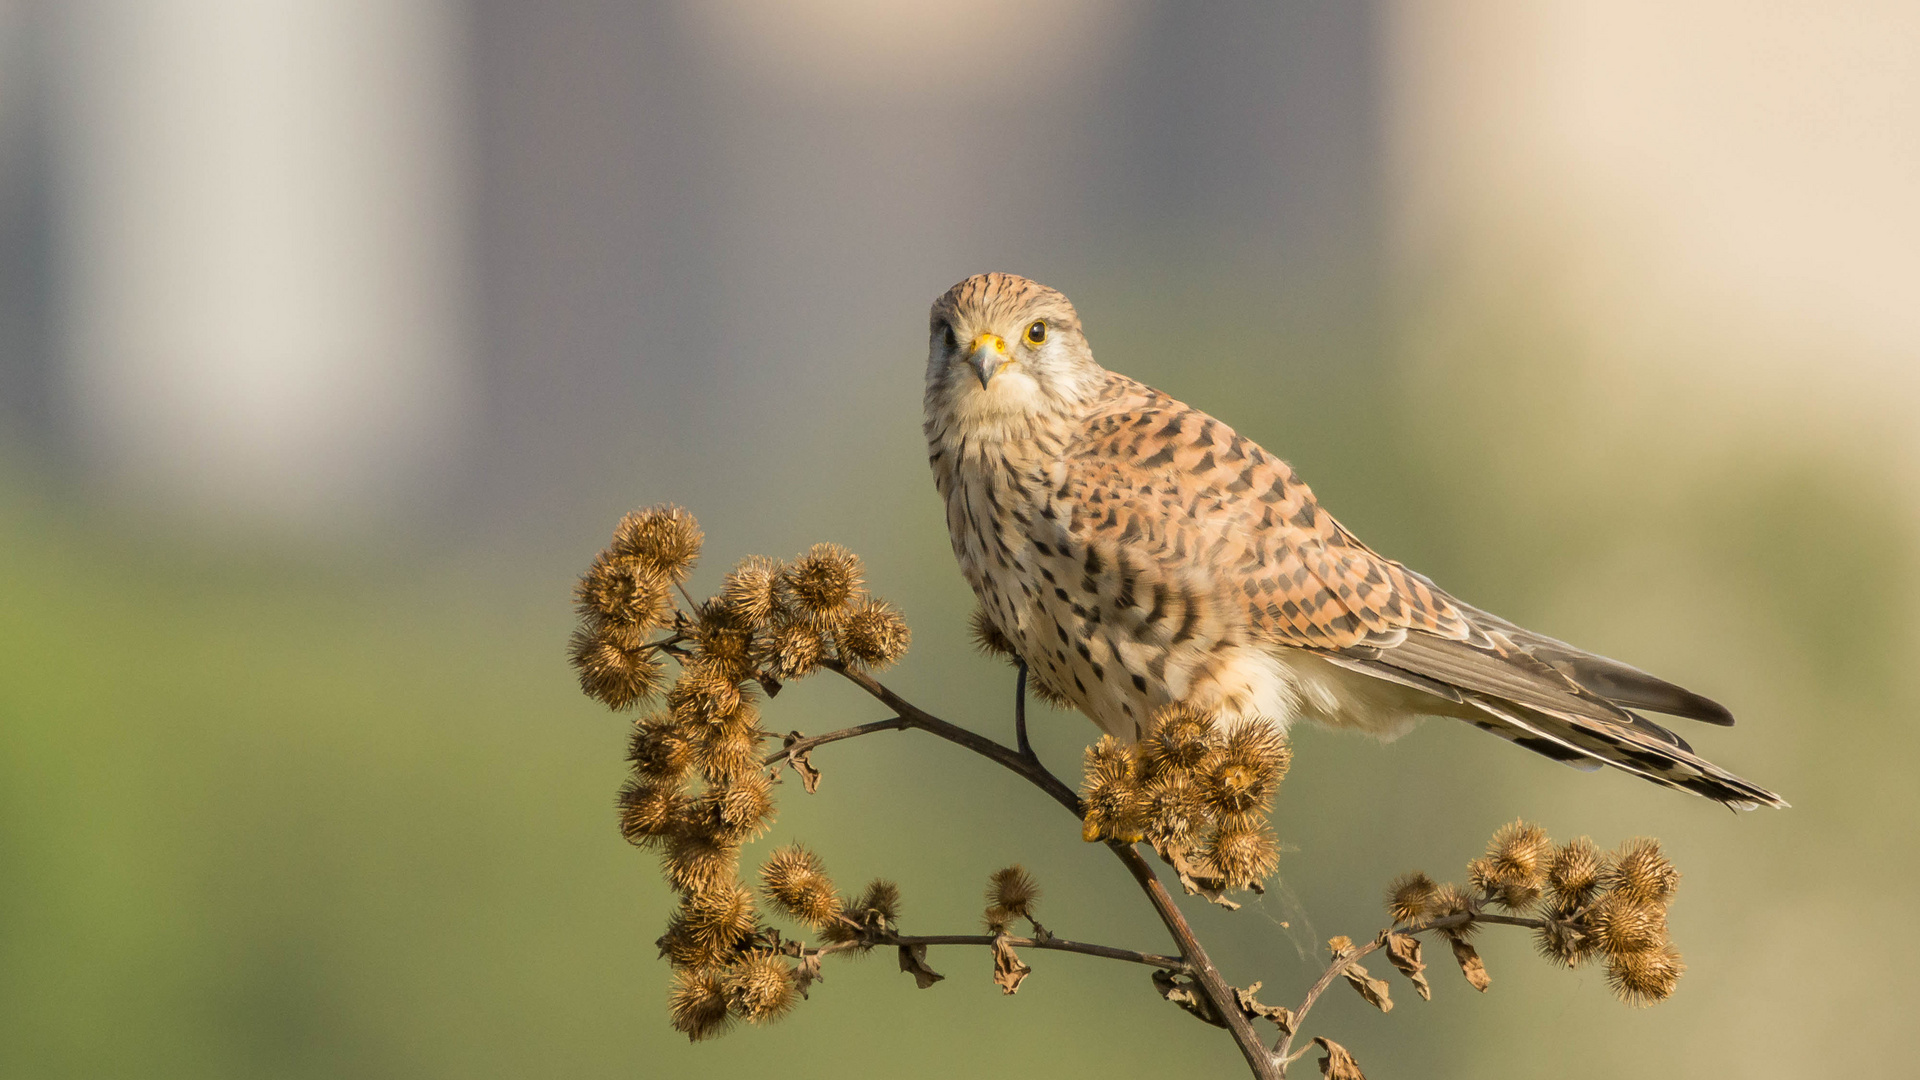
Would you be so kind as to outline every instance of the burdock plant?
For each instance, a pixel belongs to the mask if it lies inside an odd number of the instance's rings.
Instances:
[[[1141,846],[1164,864],[1184,891],[1233,909],[1235,894],[1260,890],[1280,859],[1268,811],[1291,762],[1291,748],[1272,725],[1227,722],[1177,702],[1159,709],[1137,744],[1103,738],[1087,749],[1078,793],[1043,767],[1027,741],[1023,706],[1030,675],[989,621],[975,614],[975,641],[1016,665],[1015,747],[948,723],[904,700],[874,677],[906,653],[911,633],[897,608],[867,593],[861,560],[838,545],[818,544],[788,563],[757,556],[741,561],[703,603],[684,590],[704,541],[696,520],[677,506],[656,506],[628,514],[575,587],[580,622],[569,649],[583,692],[616,711],[649,709],[633,721],[626,754],[632,770],[617,799],[621,835],[655,856],[678,899],[656,944],[673,972],[668,1023],[695,1041],[783,1017],[807,996],[826,958],[887,948],[923,990],[944,978],[929,963],[929,946],[988,949],[995,983],[1013,995],[1031,972],[1019,950],[1073,951],[1148,967],[1160,996],[1232,1035],[1255,1077],[1276,1078],[1317,1047],[1322,1075],[1349,1080],[1363,1075],[1349,1050],[1321,1036],[1293,1048],[1309,1012],[1327,988],[1342,980],[1383,1013],[1392,1009],[1390,986],[1361,964],[1377,950],[1427,1000],[1423,941],[1443,940],[1468,984],[1484,992],[1492,982],[1472,938],[1484,926],[1530,929],[1543,957],[1567,968],[1604,959],[1608,982],[1625,1003],[1645,1006],[1669,997],[1685,967],[1667,934],[1667,917],[1680,877],[1655,840],[1634,839],[1607,853],[1583,836],[1557,846],[1540,827],[1519,820],[1503,827],[1464,869],[1464,883],[1440,883],[1421,871],[1397,877],[1385,892],[1389,925],[1360,945],[1344,935],[1327,941],[1329,964],[1294,1007],[1269,1005],[1223,979]],[[810,755],[828,744],[881,731],[910,729],[933,734],[1016,772],[1074,815],[1086,841],[1103,843],[1123,864],[1173,939],[1171,954],[1145,953],[1056,936],[1037,919],[1042,887],[1027,869],[1014,864],[989,876],[978,934],[907,934],[897,885],[877,878],[857,893],[842,892],[817,854],[794,842],[770,851],[750,875],[741,869],[747,846],[768,832],[782,781],[790,773],[812,794],[821,778]],[[821,670],[847,679],[894,715],[826,734],[777,736],[762,726],[761,699]],[[766,912],[778,913],[797,937],[769,923]],[[1032,688],[1046,699],[1060,696],[1036,678]],[[1271,1046],[1257,1024],[1276,1029]]]

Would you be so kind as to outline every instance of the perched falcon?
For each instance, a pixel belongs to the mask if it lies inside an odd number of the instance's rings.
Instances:
[[[1729,726],[1734,718],[1716,702],[1628,666],[1519,627],[1451,597],[1425,577],[1370,550],[1326,512],[1289,466],[1215,418],[1095,362],[1073,305],[1058,291],[1017,276],[993,272],[957,283],[931,307],[924,429],[957,560],[989,618],[1049,696],[1070,702],[1116,738],[1135,740],[1156,707],[1179,700],[1226,717],[1261,717],[1284,727],[1302,718],[1393,738],[1424,716],[1454,716],[1554,759],[1587,769],[1603,764],[1735,806],[1786,805],[1777,795],[1697,757],[1683,740],[1636,709]]]

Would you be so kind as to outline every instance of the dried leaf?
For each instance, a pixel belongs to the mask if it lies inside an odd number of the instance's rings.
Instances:
[[[992,944],[994,980],[1008,996],[1016,993],[1022,981],[1032,971],[1031,967],[1020,960],[1005,934],[996,937]]]
[[[810,748],[794,752],[790,749],[805,738],[799,731],[790,731],[782,742],[789,751],[786,761],[801,777],[804,790],[807,794],[815,794],[822,774],[810,764]]]
[[[1421,941],[1409,934],[1385,931],[1383,935],[1386,954],[1394,967],[1410,980],[1423,1000],[1431,1000],[1431,987],[1424,973],[1425,965],[1421,958]]]
[[[1322,1075],[1327,1080],[1365,1080],[1364,1075],[1351,1055],[1343,1046],[1323,1037],[1315,1037],[1313,1042],[1318,1045],[1327,1053],[1319,1062]]]
[[[1195,865],[1187,859],[1183,849],[1163,847],[1156,843],[1155,850],[1175,871],[1179,881],[1188,895],[1201,895],[1210,902],[1231,910],[1238,910],[1241,905],[1225,896],[1227,884],[1224,879],[1210,873],[1208,867]],[[1256,884],[1255,891],[1264,892]]]
[[[1254,996],[1263,983],[1255,982],[1243,989],[1237,987],[1233,988],[1236,1004],[1249,1019],[1266,1019],[1275,1023],[1283,1034],[1290,1035],[1294,1033],[1294,1018],[1292,1012],[1285,1007],[1265,1005]]]
[[[803,999],[807,998],[809,989],[812,983],[823,980],[821,969],[821,959],[819,953],[806,953],[793,970],[795,988]]]
[[[1390,985],[1383,980],[1372,978],[1362,965],[1353,962],[1343,970],[1343,974],[1351,986],[1366,1000],[1384,1013],[1390,1012],[1393,1006],[1390,996]]]
[[[1478,991],[1485,992],[1490,986],[1490,977],[1478,953],[1470,943],[1457,939],[1450,939],[1451,948],[1467,981]]]
[[[1373,979],[1360,963],[1351,963],[1342,969],[1342,974],[1361,996],[1384,1013],[1391,1011],[1390,988],[1383,980]],[[1338,962],[1356,951],[1350,938],[1340,935],[1329,939],[1328,944],[1334,961]]]
[[[1207,1023],[1224,1028],[1228,1025],[1211,1007],[1205,997],[1196,991],[1191,980],[1182,983],[1182,978],[1162,969],[1156,969],[1151,976],[1156,989],[1165,999],[1179,1006]]]
[[[930,969],[926,962],[926,946],[922,944],[898,946],[900,970],[913,974],[919,989],[927,989],[946,977]]]

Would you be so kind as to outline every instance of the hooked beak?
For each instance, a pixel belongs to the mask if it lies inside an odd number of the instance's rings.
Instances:
[[[987,388],[991,379],[1011,361],[1006,343],[1002,337],[991,332],[983,332],[975,337],[971,343],[968,363],[973,367],[983,390]]]

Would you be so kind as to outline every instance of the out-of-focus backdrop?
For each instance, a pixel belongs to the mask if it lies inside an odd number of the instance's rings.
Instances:
[[[1787,795],[1793,810],[1740,815],[1615,774],[1584,775],[1438,722],[1388,746],[1305,730],[1276,814],[1288,850],[1273,892],[1241,913],[1194,913],[1232,979],[1294,1001],[1328,935],[1377,929],[1382,883],[1414,866],[1453,875],[1495,825],[1524,814],[1561,836],[1662,836],[1686,873],[1673,930],[1692,967],[1672,1002],[1641,1012],[1613,1003],[1598,971],[1551,971],[1520,937],[1487,936],[1493,990],[1480,997],[1449,972],[1386,1017],[1338,991],[1314,1018],[1376,1077],[1889,1075],[1905,1070],[1920,958],[1910,931],[1920,725],[1920,10],[1907,3],[1175,3],[1169,0],[514,2],[442,0],[0,0],[0,1073],[10,1077],[1196,1076],[1238,1071],[1229,1041],[1162,1003],[1136,969],[1046,954],[1017,998],[1002,997],[977,952],[935,951],[947,982],[920,993],[886,961],[837,966],[790,1019],[692,1047],[665,1027],[666,970],[652,948],[671,897],[613,826],[625,723],[581,699],[563,662],[570,582],[629,506],[673,499],[707,525],[706,587],[737,557],[835,539],[865,554],[875,588],[905,607],[917,639],[892,681],[937,712],[1006,735],[1010,675],[966,648],[967,592],[952,564],[918,429],[927,303],[954,280],[990,268],[1033,275],[1076,299],[1102,361],[1212,411],[1291,460],[1355,531],[1480,606],[1701,688],[1739,713],[1738,728],[1686,732],[1709,756]],[[947,933],[975,924],[985,873],[1014,860],[1037,869],[1057,932],[1151,949],[1163,942],[1121,872],[1050,804],[984,764],[912,735],[825,749],[818,796],[787,786],[775,839],[805,838],[843,878],[896,877],[912,929]],[[879,716],[868,702],[816,681],[769,705],[771,725],[812,731]],[[1041,753],[1068,775],[1093,728],[1077,715],[1038,714]]]

